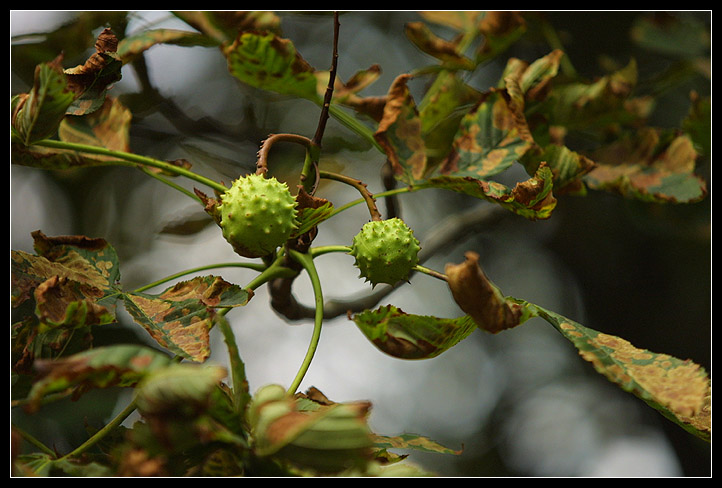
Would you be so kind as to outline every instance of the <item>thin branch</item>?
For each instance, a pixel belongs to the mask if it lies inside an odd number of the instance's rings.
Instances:
[[[265,175],[268,170],[268,155],[270,152],[272,146],[277,142],[291,142],[299,144],[306,147],[307,151],[312,146],[313,142],[305,136],[294,134],[287,134],[272,134],[262,142],[261,147],[259,150],[256,165],[257,169],[255,174],[259,175]]]
[[[378,210],[375,199],[372,193],[367,189],[367,185],[357,179],[344,175],[326,171],[319,171],[319,176],[322,178],[330,179],[344,183],[357,189],[361,194],[367,205],[372,220],[377,221],[383,220]]]
[[[339,23],[338,16],[338,12],[334,12],[334,24],[333,47],[333,51],[331,67],[329,71],[329,79],[324,98],[322,110],[316,132],[313,138],[313,143],[318,146],[321,146],[321,143],[329,115],[329,111],[333,94],[334,87],[337,70],[338,54]]]

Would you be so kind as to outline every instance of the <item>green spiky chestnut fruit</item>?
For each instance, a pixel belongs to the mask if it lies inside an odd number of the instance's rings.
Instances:
[[[285,243],[296,228],[297,203],[285,183],[278,181],[275,177],[267,178],[261,175],[251,174],[234,181],[231,187],[221,195],[220,203],[216,209],[217,219],[224,237],[239,255],[252,258],[268,255]]]
[[[360,276],[371,282],[374,287],[381,282],[393,285],[402,280],[407,280],[413,267],[418,264],[419,241],[414,237],[413,232],[401,219],[393,218],[387,220],[367,222],[353,239],[353,244],[350,252],[356,259],[355,265],[360,271]]]

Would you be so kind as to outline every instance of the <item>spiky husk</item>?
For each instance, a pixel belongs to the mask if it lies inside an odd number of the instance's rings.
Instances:
[[[413,232],[401,219],[393,218],[385,220],[368,222],[354,238],[350,254],[356,258],[355,264],[360,271],[360,277],[364,278],[375,286],[380,283],[385,283],[393,285],[402,280],[407,280],[413,267],[418,264],[419,241],[414,237]]]
[[[251,174],[234,181],[231,187],[223,194],[216,210],[220,227],[225,238],[239,255],[252,258],[265,256],[273,252],[287,241],[297,225],[296,218],[297,214],[295,198],[291,194],[286,184],[278,181],[275,177],[267,178],[261,175]]]

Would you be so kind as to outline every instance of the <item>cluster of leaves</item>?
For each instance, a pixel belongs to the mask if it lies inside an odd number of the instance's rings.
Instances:
[[[32,91],[12,97],[12,163],[52,170],[112,164],[133,165],[166,183],[169,176],[185,176],[222,193],[226,188],[191,171],[187,161],[163,162],[131,153],[129,145],[130,111],[106,90],[120,78],[121,68],[159,43],[217,48],[227,61],[229,74],[249,86],[312,101],[377,147],[406,193],[434,187],[481,199],[528,220],[551,218],[558,195],[606,191],[649,202],[690,203],[706,197],[706,184],[694,171],[709,125],[709,99],[695,98],[683,131],[651,127],[645,122],[655,100],[634,94],[637,75],[635,61],[591,83],[563,70],[565,58],[561,48],[531,62],[510,58],[498,83],[482,93],[464,82],[464,75],[479,69],[525,35],[533,18],[509,12],[423,13],[424,21],[406,25],[407,38],[439,63],[397,76],[384,97],[363,97],[361,91],[379,78],[378,66],[360,71],[345,83],[335,78],[335,70],[315,70],[280,33],[280,19],[271,12],[178,12],[177,16],[196,31],[157,29],[118,39],[108,28],[97,38],[96,51],[81,67],[62,69],[62,56],[37,66]],[[260,263],[242,263],[260,273],[253,282],[241,287],[212,274],[180,282],[157,294],[122,289],[117,254],[106,240],[81,236],[50,237],[34,232],[35,254],[12,251],[12,304],[18,317],[13,326],[13,368],[18,404],[33,413],[55,398],[113,386],[133,388],[134,399],[124,413],[74,451],[62,456],[50,450],[15,457],[16,472],[31,475],[394,475],[427,475],[387,449],[396,448],[457,453],[419,434],[392,437],[375,434],[368,428],[369,403],[335,403],[313,388],[304,394],[272,384],[251,393],[226,313],[249,302],[256,287],[276,279],[288,285],[303,269],[311,276],[316,296],[315,340],[324,316],[324,304],[313,262],[315,255],[349,248],[317,249],[310,247],[320,225],[344,209],[314,195],[313,185],[298,190],[300,226],[284,249]],[[479,329],[496,334],[539,316],[561,333],[597,371],[700,438],[710,439],[710,379],[696,363],[636,348],[623,339],[595,331],[525,300],[504,296],[479,267],[479,256],[470,251],[462,264],[448,264],[443,274],[416,267],[444,280],[465,316],[446,318],[409,314],[391,305],[348,314],[376,348],[400,359],[435,358]],[[160,349],[134,345],[93,346],[93,329],[115,322],[118,300]],[[210,353],[209,331],[219,326],[228,346],[231,370],[204,364]],[[374,199],[360,182],[321,171],[312,176],[313,165],[304,164],[305,182],[325,177],[353,184],[374,214]],[[521,164],[529,177],[511,187],[496,180],[515,164]],[[408,84],[420,76],[434,79],[418,104]],[[655,36],[662,27],[643,23],[637,29],[641,40]],[[441,24],[457,33],[452,42],[433,33],[432,24]],[[135,408],[144,419],[127,429],[119,424]],[[192,197],[207,207],[214,200],[197,190]],[[310,158],[317,156],[320,140],[305,144]],[[593,147],[575,147],[572,141],[581,133]]]

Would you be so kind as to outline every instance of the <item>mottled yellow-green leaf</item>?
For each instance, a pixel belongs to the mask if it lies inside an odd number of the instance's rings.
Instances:
[[[126,308],[137,323],[144,327],[154,340],[163,347],[174,353],[197,362],[204,362],[210,354],[210,331],[214,323],[214,308],[245,305],[250,297],[250,293],[217,277],[208,276],[178,283],[158,295],[143,293],[128,292],[123,294]]]
[[[408,314],[389,304],[374,310],[368,310],[354,315],[352,319],[368,339],[380,350],[394,357],[405,359],[426,359],[435,357],[449,349],[465,338],[476,329],[476,324],[469,316],[456,319],[450,319]]]
[[[504,172],[525,154],[534,144],[523,116],[519,117],[511,108],[509,98],[501,91],[493,91],[486,95],[481,103],[465,114],[461,120],[453,142],[452,149],[434,175],[451,175],[455,177],[469,177],[486,180],[492,176]]]
[[[110,150],[129,152],[129,133],[132,114],[119,100],[108,97],[101,108],[90,114],[80,117],[66,117],[60,125],[58,134],[61,141],[103,147]],[[111,157],[99,155],[86,156],[84,157],[105,161],[116,159]]]
[[[711,436],[711,380],[703,368],[690,360],[681,360],[671,356],[637,348],[624,339],[590,329],[560,315],[524,301],[516,300],[530,313],[543,318],[551,324],[578,349],[580,356],[591,363],[596,370],[624,390],[633,394],[661,412],[665,416],[700,438],[709,440]]]
[[[689,137],[685,135],[677,135],[650,128],[645,128],[635,132],[606,147],[600,149],[591,157],[597,165],[583,180],[591,189],[615,192],[627,197],[649,202],[664,203],[691,203],[702,199],[707,195],[706,182],[694,173],[696,161],[698,155]]]
[[[290,95],[319,102],[321,99],[317,91],[317,79],[313,67],[299,54],[291,41],[268,32],[243,32],[223,51],[226,57],[230,73],[239,80],[251,86],[285,95]]]

